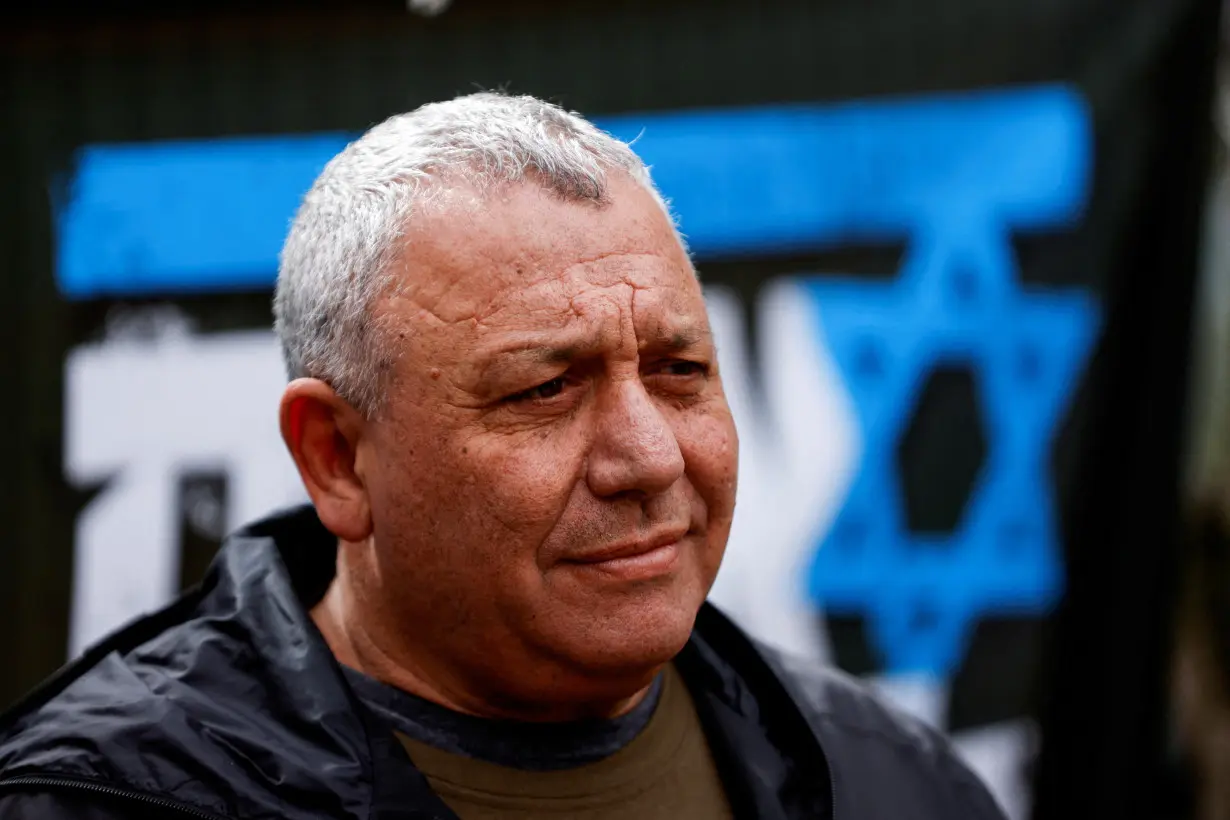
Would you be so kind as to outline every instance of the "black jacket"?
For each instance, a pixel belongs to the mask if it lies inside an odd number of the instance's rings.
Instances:
[[[229,539],[201,585],[168,607],[133,623],[96,646],[0,719],[0,817],[4,820],[250,818],[368,818],[375,820],[454,817],[410,761],[399,742],[355,698],[306,610],[323,595],[333,575],[336,544],[308,507],[262,521]],[[691,692],[732,805],[739,817],[856,820],[987,820],[1001,816],[985,789],[933,731],[882,706],[853,682],[834,672],[801,667],[752,642],[717,610],[706,605],[677,664]]]

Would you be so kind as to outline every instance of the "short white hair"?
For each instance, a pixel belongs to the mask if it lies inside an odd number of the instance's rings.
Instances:
[[[482,92],[424,106],[381,122],[330,160],[302,201],[281,252],[274,304],[275,325],[290,378],[311,377],[322,379],[361,413],[371,417],[382,410],[386,377],[396,356],[371,320],[372,304],[393,282],[389,266],[402,250],[400,241],[416,212],[452,183],[476,189],[482,196],[500,184],[531,181],[570,201],[607,202],[607,172],[625,173],[649,191],[670,219],[670,210],[653,183],[647,167],[627,144],[605,133],[580,116],[533,97]]]

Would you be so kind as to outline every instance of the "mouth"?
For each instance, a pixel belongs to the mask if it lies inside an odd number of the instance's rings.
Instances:
[[[680,553],[681,542],[689,534],[687,529],[675,529],[651,538],[622,543],[567,558],[562,562],[578,569],[596,571],[608,576],[624,580],[646,579],[668,573],[675,565]]]
[[[640,557],[665,548],[676,546],[680,540],[687,535],[687,529],[675,529],[650,538],[608,546],[601,549],[568,557],[565,561],[569,563],[586,564],[598,564]]]

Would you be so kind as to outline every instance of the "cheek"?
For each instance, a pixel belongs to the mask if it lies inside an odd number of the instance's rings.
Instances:
[[[729,410],[723,402],[721,407],[707,409],[686,415],[676,427],[680,447],[690,466],[695,464],[697,473],[703,473],[706,483],[715,486],[733,485],[737,478],[739,469],[739,436]]]
[[[505,435],[487,433],[466,439],[454,455],[477,504],[505,530],[539,539],[544,538],[561,516],[576,485],[584,456],[584,446],[575,436],[561,435]]]
[[[730,520],[733,514],[738,468],[738,436],[731,414],[724,404],[719,407],[688,414],[682,418],[677,426],[677,438],[686,463],[689,479],[706,504],[711,525],[719,525]]]

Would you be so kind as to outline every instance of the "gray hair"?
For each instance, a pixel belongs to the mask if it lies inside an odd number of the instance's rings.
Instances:
[[[390,270],[409,220],[450,181],[473,187],[482,195],[501,184],[532,180],[568,201],[607,202],[607,172],[624,172],[650,192],[670,218],[669,209],[651,180],[648,168],[628,145],[603,132],[578,115],[532,97],[483,92],[431,104],[386,120],[352,143],[328,163],[302,201],[281,252],[274,304],[275,325],[290,378],[309,376],[325,380],[357,410],[371,417],[383,407],[384,381],[395,357],[371,320],[372,304],[394,282]]]

